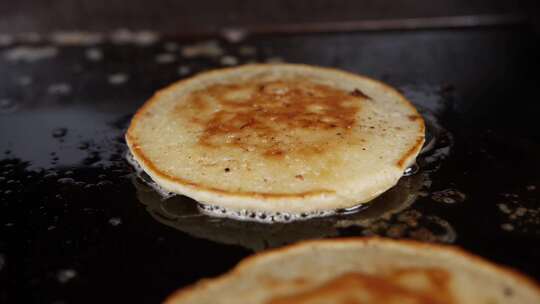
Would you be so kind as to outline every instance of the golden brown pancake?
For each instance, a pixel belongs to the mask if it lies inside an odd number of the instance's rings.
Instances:
[[[204,304],[208,303],[219,304],[231,303],[270,304],[302,303],[377,304],[399,303],[416,304],[529,304],[540,303],[540,288],[535,282],[514,271],[497,266],[454,247],[376,238],[354,238],[310,241],[254,255],[240,262],[233,270],[217,278],[202,281],[174,293],[165,302],[169,304]]]
[[[346,208],[369,201],[395,185],[407,167],[412,164],[424,141],[424,123],[417,111],[403,96],[389,86],[368,78],[338,70],[302,65],[285,64],[263,65],[244,66],[207,72],[176,83],[160,91],[139,110],[133,119],[126,135],[127,142],[135,160],[157,184],[169,191],[185,195],[203,203],[238,211],[243,210],[271,213],[305,213]]]

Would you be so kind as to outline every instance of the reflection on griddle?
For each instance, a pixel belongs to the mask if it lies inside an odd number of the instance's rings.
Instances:
[[[197,207],[197,202],[185,196],[173,196],[165,199],[138,177],[134,176],[133,181],[137,189],[137,196],[140,202],[144,204],[152,217],[161,223],[197,237],[206,239],[221,243],[240,245],[255,251],[259,251],[267,248],[276,247],[306,239],[330,237],[349,233],[346,228],[361,228],[368,229],[371,223],[382,220],[393,220],[393,215],[409,207],[416,198],[425,178],[423,174],[416,175],[402,178],[396,186],[371,202],[367,208],[356,213],[287,223],[275,223],[271,224],[252,222],[247,222],[224,218],[211,217],[200,212]],[[357,233],[362,234],[362,229]]]

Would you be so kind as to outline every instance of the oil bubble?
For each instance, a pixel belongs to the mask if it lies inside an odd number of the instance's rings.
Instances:
[[[76,181],[72,178],[61,178],[57,180],[58,183],[65,184],[72,184]]]
[[[415,163],[404,170],[403,176],[410,176],[415,174],[419,172],[420,168],[416,163]]]
[[[76,277],[77,276],[77,272],[73,269],[62,269],[57,272],[57,278],[60,283],[66,283],[70,281]]]
[[[108,222],[109,222],[109,224],[113,226],[117,226],[121,224],[122,224],[122,219],[118,217],[112,217],[114,218],[110,218]]]
[[[67,128],[63,128],[63,127],[61,128],[57,128],[53,130],[52,135],[55,138],[60,138],[64,137],[67,133],[68,132]]]
[[[462,202],[466,199],[466,195],[463,193],[457,190],[453,189],[447,189],[445,190],[439,191],[432,193],[431,197],[434,201],[447,204],[452,204]]]
[[[3,98],[5,99],[0,99],[0,113],[10,113],[17,109],[17,103],[12,99]]]

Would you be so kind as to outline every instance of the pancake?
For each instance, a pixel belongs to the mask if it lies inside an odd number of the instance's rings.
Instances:
[[[413,163],[424,142],[424,121],[414,107],[395,89],[369,78],[334,69],[292,64],[260,64],[210,71],[176,83],[156,93],[135,115],[126,135],[126,140],[134,159],[157,184],[168,191],[185,195],[205,204],[236,211],[301,214],[347,208],[370,201],[396,184],[406,168]]]
[[[172,294],[164,303],[171,304],[203,304],[248,303],[252,304],[319,303],[376,304],[397,303],[420,304],[510,304],[514,303],[527,304],[540,303],[540,288],[536,283],[514,271],[497,266],[457,248],[410,241],[396,241],[388,239],[365,238],[310,241],[254,255],[240,262],[233,270],[218,278],[202,281]]]

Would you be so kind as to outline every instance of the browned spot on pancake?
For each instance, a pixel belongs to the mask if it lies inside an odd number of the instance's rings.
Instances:
[[[252,82],[238,84],[217,84],[192,93],[187,102],[187,108],[194,109],[208,110],[208,105],[203,102],[209,99],[216,101],[216,107],[207,112],[204,121],[190,119],[204,128],[198,144],[208,147],[234,146],[250,152],[255,151],[266,157],[279,158],[289,153],[316,154],[323,152],[330,147],[328,138],[335,138],[336,129],[342,134],[348,133],[356,122],[355,118],[361,102],[354,99],[345,91],[332,87],[303,80]],[[304,137],[309,133],[317,134],[315,140],[306,141]]]
[[[417,115],[409,115],[408,118],[411,121],[422,120],[421,116]]]
[[[424,137],[418,137],[414,145],[412,145],[406,153],[398,160],[397,165],[398,167],[402,168],[405,164],[406,161],[413,155],[415,155],[417,150],[420,149],[424,141]]]
[[[354,89],[351,93],[352,96],[365,98],[366,99],[372,100],[372,98],[359,89],[355,88],[357,89]]]
[[[346,304],[361,303],[376,303],[380,304],[391,303],[440,304],[449,304],[456,303],[449,288],[450,276],[448,272],[442,269],[433,268],[429,269],[404,269],[385,275],[370,275],[358,273],[350,273],[344,274],[316,287],[299,293],[271,299],[268,304],[309,303],[342,303]]]
[[[207,104],[202,98],[198,97],[199,98],[194,98],[192,101],[192,105],[195,110],[202,111],[206,110],[208,106]]]
[[[267,150],[264,152],[264,155],[269,157],[276,156],[280,156],[284,155],[285,152],[283,150],[279,149],[276,149],[272,148]]]

